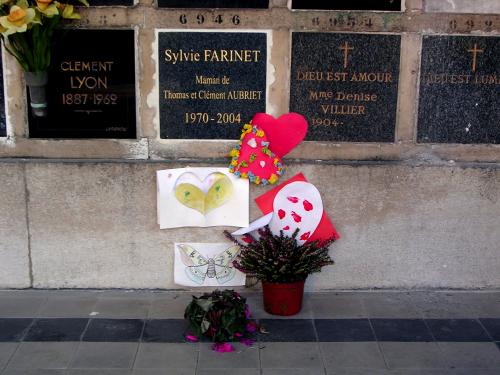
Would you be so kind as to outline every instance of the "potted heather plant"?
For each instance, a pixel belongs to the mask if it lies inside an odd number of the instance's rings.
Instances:
[[[256,331],[256,323],[250,319],[250,310],[245,299],[238,293],[232,290],[215,291],[203,294],[201,297],[194,297],[185,310],[184,318],[188,320],[190,333],[186,334],[186,339],[191,342],[196,342],[202,337],[207,338],[214,342],[213,350],[220,352],[231,352],[235,348],[229,343],[233,341],[238,341],[246,345],[252,345],[253,341],[249,336]]]
[[[287,236],[281,230],[279,235],[273,234],[267,225],[257,231],[259,236],[245,235],[243,244],[227,231],[223,232],[228,238],[239,245],[241,250],[238,256],[233,262],[234,267],[246,274],[254,277],[262,282],[264,303],[264,308],[268,313],[278,315],[293,315],[301,311],[305,280],[310,274],[321,271],[322,267],[334,263],[329,254],[329,247],[336,239],[332,238],[325,241],[313,241],[302,244],[297,242],[298,228],[291,237]]]

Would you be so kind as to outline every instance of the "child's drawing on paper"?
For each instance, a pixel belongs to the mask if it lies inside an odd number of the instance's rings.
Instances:
[[[175,243],[175,261],[174,278],[176,284],[190,286],[236,286],[245,284],[245,275],[233,267],[232,262],[237,256],[240,250],[239,246],[223,243],[208,244],[200,243]]]

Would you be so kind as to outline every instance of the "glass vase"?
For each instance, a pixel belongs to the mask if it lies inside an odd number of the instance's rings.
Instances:
[[[44,72],[25,72],[25,80],[29,90],[29,94],[31,111],[32,115],[36,117],[43,117],[47,116],[46,86],[48,81],[48,76],[47,72],[43,71]]]

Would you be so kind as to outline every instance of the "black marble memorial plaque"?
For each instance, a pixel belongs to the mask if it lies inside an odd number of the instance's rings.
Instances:
[[[368,10],[391,11],[401,11],[401,0],[348,0],[350,1],[342,0],[292,0],[292,9],[306,9],[329,10]]]
[[[0,55],[0,137],[5,137],[6,135],[6,125],[5,104],[4,90],[3,81],[4,83],[3,76],[3,63],[1,53]]]
[[[231,139],[238,138],[243,124],[248,123],[256,112],[266,112],[266,80],[267,34],[255,32],[164,32],[158,34],[160,120],[161,138],[204,139]]]
[[[173,8],[268,8],[269,0],[158,0],[158,7]]]
[[[500,37],[458,36],[424,36],[423,40],[419,98],[419,107],[417,140],[421,143],[483,143],[500,144]]]
[[[29,122],[30,137],[41,138],[136,138],[135,64],[135,43],[133,30],[65,30],[54,51],[52,66],[49,72],[49,82],[47,87],[48,105],[48,117],[33,117],[30,112]]]
[[[340,141],[349,142],[394,142],[397,102],[400,53],[400,35],[296,32],[292,34],[292,54],[290,110],[304,115],[309,120],[308,140]]]

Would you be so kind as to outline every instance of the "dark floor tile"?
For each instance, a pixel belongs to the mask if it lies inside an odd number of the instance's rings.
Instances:
[[[20,341],[23,337],[28,327],[31,323],[33,319],[23,318],[0,318],[0,342],[13,342]]]
[[[185,335],[187,331],[188,325],[186,321],[182,319],[156,319],[146,321],[146,323],[143,336],[142,341],[147,342],[161,342],[172,343],[185,342]]]
[[[457,342],[477,342],[492,341],[477,320],[473,319],[427,319],[426,321],[436,341]]]
[[[494,341],[500,341],[500,319],[480,319],[481,324],[485,327],[490,336],[492,337]]]
[[[62,318],[58,319],[36,319],[32,326],[30,328],[23,341],[80,341],[81,336],[87,325],[89,319],[71,318]]]
[[[352,342],[357,341],[361,341],[365,342],[370,341],[375,341],[375,337],[373,333],[368,319],[316,319],[314,322],[318,336],[318,340],[321,342],[343,342],[348,341]]]
[[[496,342],[496,344],[499,350],[500,350],[500,342]]]
[[[313,321],[309,319],[262,319],[258,322],[268,333],[259,335],[259,340],[266,342],[313,342],[317,341],[316,335],[314,330]]]
[[[433,341],[432,336],[424,321],[421,319],[370,319],[376,336],[377,340],[382,341],[419,342]]]
[[[136,342],[140,340],[141,335],[145,321],[138,319],[92,319],[89,324],[87,329],[84,334],[82,341],[111,342]]]

